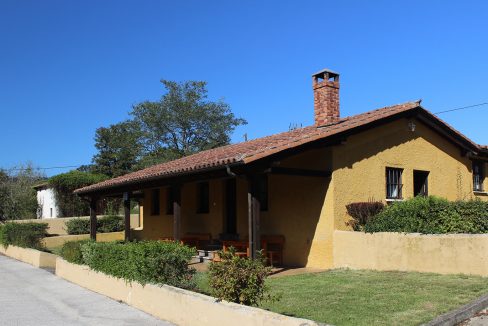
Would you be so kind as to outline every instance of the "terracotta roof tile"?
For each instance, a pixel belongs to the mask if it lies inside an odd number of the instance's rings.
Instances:
[[[142,170],[131,173],[82,188],[76,190],[75,194],[87,193],[118,186],[126,185],[146,180],[168,177],[174,175],[191,172],[195,172],[214,167],[223,167],[230,164],[247,164],[281,151],[299,146],[319,139],[323,139],[388,117],[420,107],[420,102],[409,102],[391,106],[344,118],[334,124],[318,127],[310,126],[261,138],[204,151],[176,160],[152,166]],[[471,143],[471,141],[451,127],[446,124],[453,131]]]

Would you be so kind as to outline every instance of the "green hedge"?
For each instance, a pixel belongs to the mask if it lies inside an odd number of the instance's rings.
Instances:
[[[43,246],[41,240],[46,236],[48,225],[47,223],[18,223],[10,222],[2,225],[0,229],[0,243],[6,247],[10,245],[26,248],[43,249]]]
[[[124,218],[120,216],[110,215],[112,216],[104,216],[98,219],[97,222],[97,232],[101,233],[105,233],[114,232],[124,231]]]
[[[82,240],[78,241],[72,241],[64,243],[62,247],[61,246],[60,256],[67,261],[72,263],[79,264],[84,264],[84,262],[82,254],[82,245],[83,245],[91,241],[92,240]]]
[[[66,231],[69,235],[88,234],[90,233],[90,220],[85,218],[74,218],[69,220],[65,223]]]
[[[104,216],[97,219],[97,233],[119,232],[124,230],[124,218],[119,216]],[[90,223],[89,219],[85,218],[73,218],[66,222],[66,230],[69,235],[90,234]]]
[[[434,197],[419,197],[421,196],[401,202],[395,203],[387,207],[377,215],[370,219],[365,226],[365,232],[398,232],[413,233],[434,234],[457,233],[488,233],[488,203],[480,200],[460,201],[451,202],[442,198]]]
[[[193,278],[194,270],[188,267],[188,263],[195,253],[193,249],[175,242],[141,241],[143,242],[130,242],[124,243],[112,242],[108,243],[94,242],[89,242],[81,246],[84,263],[94,270],[116,277],[124,279],[128,282],[137,282],[143,285],[148,283],[161,285],[166,284],[183,288],[194,288]]]

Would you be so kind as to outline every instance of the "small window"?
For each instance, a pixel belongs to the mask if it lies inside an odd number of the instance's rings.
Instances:
[[[151,195],[151,215],[159,215],[160,213],[160,190],[158,189],[153,189]]]
[[[402,181],[402,177],[403,169],[395,168],[390,168],[386,167],[386,199],[402,199],[402,188],[403,186]]]
[[[209,213],[209,183],[207,182],[202,182],[197,184],[197,213],[202,214]]]
[[[257,193],[260,203],[260,210],[263,211],[268,211],[268,174],[267,176],[266,174],[261,176],[258,180],[258,195]]]
[[[171,215],[173,214],[174,200],[174,189],[173,187],[169,187],[167,188],[166,189],[166,213],[167,215]]]
[[[483,162],[482,162],[477,161],[473,162],[473,190],[476,191],[480,192],[484,191],[483,182],[485,177],[484,175],[485,171],[484,170]]]
[[[428,196],[428,179],[429,173],[428,171],[424,171],[414,170],[413,174],[414,188],[414,196]]]

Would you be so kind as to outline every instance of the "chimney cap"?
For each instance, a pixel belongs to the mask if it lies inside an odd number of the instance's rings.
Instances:
[[[321,75],[325,73],[331,74],[333,75],[337,75],[338,77],[339,73],[326,68],[324,69],[323,69],[313,74],[312,75],[312,76]]]

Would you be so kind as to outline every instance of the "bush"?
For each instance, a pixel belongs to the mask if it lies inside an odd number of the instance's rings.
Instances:
[[[382,202],[374,201],[369,201],[367,202],[361,202],[353,203],[346,205],[347,213],[353,218],[347,224],[349,225],[356,231],[362,230],[366,224],[371,218],[379,213],[384,209],[384,205]]]
[[[194,254],[194,250],[188,247],[175,242],[142,241],[138,242],[116,243],[118,242],[105,243],[89,242],[82,245],[82,253],[84,262],[93,270],[105,273],[112,276],[124,279],[128,282],[135,281],[143,285],[148,283],[160,285],[166,284],[183,288],[194,288],[193,277],[195,270],[188,267],[188,263]]]
[[[64,243],[61,249],[60,254],[62,258],[71,263],[80,264],[84,264],[82,253],[81,249],[83,244],[87,243],[91,240],[82,240],[78,241],[72,241]]]
[[[43,249],[43,246],[41,240],[45,237],[48,224],[46,223],[18,223],[10,222],[3,225],[0,229],[0,240],[2,244],[6,247],[10,245],[26,248]]]
[[[68,220],[65,224],[67,233],[70,235],[89,234],[90,232],[90,220],[85,218],[75,218]]]
[[[97,220],[97,232],[103,233],[123,231],[125,223],[124,222],[124,218],[120,216],[110,215],[112,216],[104,216]]]
[[[235,251],[232,247],[228,252],[220,252],[221,262],[211,262],[209,269],[209,283],[212,295],[222,300],[253,306],[257,306],[261,301],[275,299],[269,294],[269,290],[265,283],[267,276],[271,273],[271,268],[265,266],[265,259],[261,256],[254,260],[240,257],[235,255]]]
[[[377,215],[369,220],[365,227],[365,232],[397,232],[416,233],[433,234],[456,233],[488,233],[488,202],[484,202],[480,200],[462,201],[451,202],[442,198],[434,197],[423,197],[419,196],[415,198],[393,204],[387,207]]]
[[[124,230],[124,218],[119,216],[104,216],[97,219],[97,233],[119,232]],[[90,223],[89,219],[83,218],[73,218],[66,222],[66,229],[67,233],[71,235],[86,234],[90,234]]]

